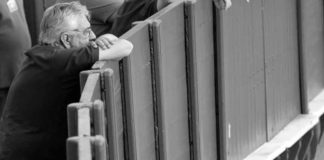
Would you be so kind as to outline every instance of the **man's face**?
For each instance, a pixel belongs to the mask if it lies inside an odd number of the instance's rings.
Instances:
[[[91,39],[92,40],[96,38],[96,37],[92,30],[91,30],[89,21],[88,20],[85,16],[70,16],[65,19],[65,27],[67,31],[63,32],[62,36],[66,36],[62,39],[64,39],[67,41],[63,43],[67,49],[68,48],[83,47],[88,45]]]

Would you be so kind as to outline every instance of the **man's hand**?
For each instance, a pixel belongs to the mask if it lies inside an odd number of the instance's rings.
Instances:
[[[99,37],[95,40],[95,44],[99,46],[101,49],[106,50],[104,49],[109,49],[118,39],[117,37],[112,34],[105,34]]]
[[[226,10],[231,7],[232,3],[231,0],[213,0],[213,1],[217,8],[222,10]]]
[[[129,41],[124,39],[118,39],[110,48],[105,50],[101,48],[99,48],[99,60],[119,60],[126,56],[129,56],[131,53],[133,48],[133,44]]]

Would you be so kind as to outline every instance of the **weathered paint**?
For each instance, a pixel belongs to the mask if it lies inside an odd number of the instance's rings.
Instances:
[[[261,1],[252,1],[248,3],[242,1],[233,3],[233,7],[226,11],[221,12],[221,30],[220,61],[219,59],[222,79],[222,90],[223,98],[220,103],[225,111],[225,122],[224,126],[227,143],[226,154],[228,159],[240,159],[255,149],[267,139],[270,139],[279,131],[291,120],[300,113],[301,106],[298,47],[297,20],[297,5],[296,0],[280,1],[281,0],[268,1],[265,0]]]
[[[153,28],[155,42],[155,48],[154,52],[156,68],[159,79],[157,86],[159,103],[158,106],[161,112],[161,123],[162,131],[160,132],[162,135],[163,147],[160,155],[161,159],[186,160],[190,159],[190,155],[188,119],[188,105],[186,73],[186,64],[184,28],[184,7],[183,3],[174,3],[165,8],[158,14],[152,17],[160,20],[160,23],[154,23]]]
[[[218,12],[219,16],[219,23],[220,27],[218,32],[219,36],[218,49],[220,52],[217,60],[220,74],[220,83],[219,83],[221,98],[219,102],[222,112],[225,116],[223,124],[223,138],[225,138],[226,148],[223,148],[222,159],[237,160],[242,159],[266,141],[266,124],[265,83],[264,60],[263,42],[262,17],[262,5],[261,1],[253,1],[249,3],[245,1],[235,1],[229,10]]]
[[[137,25],[131,30],[123,35],[122,38],[126,38],[133,43],[134,47],[131,55],[127,58],[123,60],[123,72],[125,89],[125,97],[127,113],[126,115],[128,119],[128,135],[131,143],[130,148],[131,159],[146,160],[155,160],[157,155],[156,156],[155,148],[156,142],[154,128],[155,130],[154,121],[152,81],[151,56],[149,34],[149,26],[147,22],[142,22]]]
[[[299,8],[300,20],[300,45],[301,47],[300,54],[305,55],[303,60],[305,65],[306,74],[307,100],[309,101],[313,99],[324,87],[324,53],[323,55],[324,47],[324,24],[323,20],[324,15],[323,10],[323,5],[324,5],[322,0],[299,0],[300,4]]]
[[[297,19],[297,0],[275,0],[271,1],[263,0],[264,28],[264,49],[265,55],[266,89],[266,95],[268,138],[269,140],[301,112],[299,69],[298,48]]]
[[[186,64],[189,65],[191,75],[187,77],[190,83],[190,89],[187,94],[192,96],[190,97],[192,110],[192,122],[193,146],[193,159],[198,160],[216,160],[217,158],[216,122],[215,89],[215,68],[214,37],[210,35],[213,31],[213,5],[211,0],[199,0],[187,3],[187,7],[188,24],[188,30],[186,34],[188,41],[186,54],[192,59]]]

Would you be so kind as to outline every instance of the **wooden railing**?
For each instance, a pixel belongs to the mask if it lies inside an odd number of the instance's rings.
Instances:
[[[69,138],[67,142],[67,156],[69,160],[107,160],[211,160],[222,159],[239,160],[247,156],[261,145],[266,144],[293,119],[301,113],[307,113],[307,102],[316,96],[323,88],[323,59],[321,14],[314,14],[312,9],[305,9],[313,5],[304,5],[313,2],[295,1],[236,1],[228,11],[220,11],[214,8],[211,0],[178,0],[144,21],[136,22],[135,26],[121,37],[129,40],[135,45],[131,55],[119,62],[115,61],[105,62],[99,61],[88,71],[83,71],[80,76],[82,94],[79,102],[68,105],[68,114]],[[322,8],[314,3],[319,12]],[[289,156],[289,150],[283,146]],[[319,17],[313,20],[314,15]]]

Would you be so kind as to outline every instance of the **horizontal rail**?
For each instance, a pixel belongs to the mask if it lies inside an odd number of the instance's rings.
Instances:
[[[67,110],[68,118],[68,133],[69,137],[76,136],[82,136],[99,135],[106,136],[106,132],[105,127],[106,126],[105,117],[104,105],[102,101],[98,100],[97,100],[93,103],[73,103],[69,105],[68,106]]]
[[[67,160],[92,160],[93,156],[95,158],[93,160],[107,160],[107,152],[106,147],[107,149],[107,143],[104,137],[102,136],[97,136],[89,137],[91,136],[88,136],[84,137],[72,137],[68,138],[67,143]]]
[[[74,136],[90,136],[91,132],[91,128],[90,123],[91,125],[90,113],[90,109],[92,106],[92,104],[90,103],[73,103],[69,105],[68,105],[67,109],[68,125],[68,133],[69,137]]]
[[[97,99],[101,99],[100,79],[100,73],[84,72],[82,72],[80,77],[85,78],[86,78],[86,82],[84,85],[83,90],[81,94],[80,102],[91,102]],[[82,85],[82,81],[85,81],[81,79],[81,83]],[[84,74],[86,75],[83,75]]]

